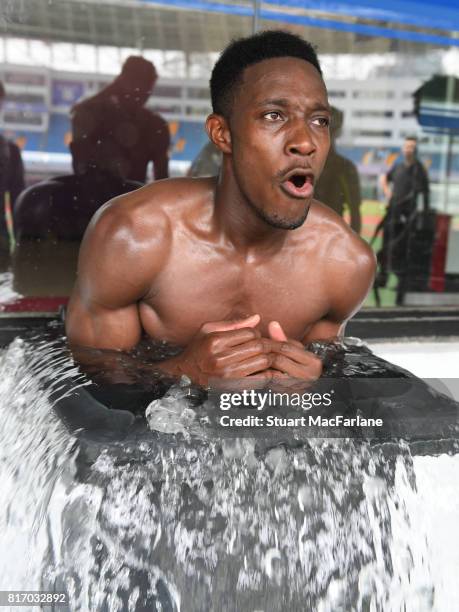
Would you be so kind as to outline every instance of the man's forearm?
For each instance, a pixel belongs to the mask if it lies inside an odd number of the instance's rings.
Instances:
[[[71,351],[75,360],[86,374],[102,382],[114,384],[140,384],[145,385],[149,379],[154,380],[167,376],[173,378],[180,377],[182,374],[178,360],[174,357],[170,357],[163,360],[153,361],[148,361],[134,351],[129,353],[120,351],[95,349],[86,347],[72,346]]]

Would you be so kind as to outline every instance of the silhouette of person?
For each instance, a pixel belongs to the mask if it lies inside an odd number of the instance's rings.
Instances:
[[[337,153],[335,143],[340,134],[343,122],[343,113],[337,107],[332,107],[332,120],[330,125],[331,147],[324,168],[315,189],[315,198],[327,205],[342,217],[346,205],[350,213],[350,224],[355,233],[360,233],[361,227],[361,218],[360,209],[361,201],[360,182],[357,168],[352,161]]]
[[[377,253],[379,269],[375,282],[377,288],[386,286],[389,272],[394,272],[398,278],[396,305],[402,305],[407,281],[407,274],[410,244],[414,228],[414,224],[417,213],[417,203],[418,195],[422,193],[423,201],[424,222],[426,222],[429,209],[429,180],[427,172],[421,162],[417,157],[417,137],[408,135],[402,146],[403,160],[394,164],[387,174],[381,176],[380,183],[388,202],[386,214],[375,232],[375,237],[381,228],[383,231],[382,249]]]
[[[155,179],[168,178],[168,153],[170,142],[170,136],[167,123],[162,117],[144,107],[153,89],[157,79],[157,74],[153,64],[140,56],[130,56],[124,63],[120,74],[116,79],[97,94],[75,105],[72,110],[72,123],[73,139],[70,146],[75,174],[102,173],[117,179],[145,182],[148,163],[153,162]]]
[[[24,188],[24,170],[20,150],[18,146],[0,134],[0,249],[4,250],[8,248],[10,238],[9,235],[7,217],[11,218],[11,211],[15,201]],[[0,109],[3,104],[5,95],[4,85],[0,82]],[[10,232],[12,235],[12,226]]]
[[[418,194],[422,194],[423,200],[424,211],[428,211],[429,207],[429,181],[427,173],[422,163],[417,157],[417,138],[414,136],[407,136],[402,146],[403,161],[394,164],[387,174],[382,175],[381,180],[381,186],[385,196],[389,202],[389,206],[401,214],[406,213],[410,214],[416,206],[416,199]],[[389,187],[392,183],[392,189]]]

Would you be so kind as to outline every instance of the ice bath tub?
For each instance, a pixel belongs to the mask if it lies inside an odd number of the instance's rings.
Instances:
[[[299,439],[283,433],[278,440],[247,437],[239,439],[213,432],[200,419],[198,403],[188,387],[175,386],[161,399],[148,401],[147,420],[128,411],[110,411],[87,389],[86,382],[59,343],[36,331],[42,323],[30,323],[22,338],[10,339],[0,358],[0,478],[4,499],[0,513],[0,589],[46,589],[65,592],[71,603],[57,610],[79,611],[244,612],[290,610],[294,612],[371,611],[455,612],[459,605],[457,576],[459,569],[459,451],[455,439],[408,442],[343,439]],[[359,348],[340,361],[341,372],[359,361]],[[365,366],[369,375],[374,376],[376,362],[367,357]],[[122,394],[111,389],[118,406],[124,402]],[[390,379],[382,377],[379,381],[381,391]]]

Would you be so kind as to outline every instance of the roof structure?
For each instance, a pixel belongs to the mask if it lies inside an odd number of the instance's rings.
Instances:
[[[254,0],[239,0],[232,2],[223,0],[3,0],[0,10],[0,35],[57,42],[81,43],[99,46],[105,45],[138,49],[181,50],[187,55],[219,51],[233,38],[250,34],[253,27]],[[411,0],[395,3],[391,0],[380,2],[348,1],[268,0],[259,3],[258,29],[281,27],[300,33],[315,44],[322,53],[355,53],[399,51],[414,52],[423,41],[423,51],[431,47],[459,45],[459,35],[444,28],[459,28],[459,11],[452,11],[448,0],[418,4],[415,12],[410,11]],[[441,12],[437,9],[439,2],[444,5]],[[457,13],[457,21],[451,18]]]

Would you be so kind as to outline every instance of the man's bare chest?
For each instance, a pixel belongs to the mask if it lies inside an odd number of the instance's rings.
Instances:
[[[204,322],[236,319],[255,314],[261,315],[261,332],[266,334],[268,322],[278,320],[290,337],[302,338],[309,326],[322,318],[327,313],[327,290],[317,266],[306,266],[305,262],[298,261],[293,258],[271,259],[267,262],[243,261],[232,259],[187,257],[164,270],[141,309],[143,324],[149,335],[160,336],[180,344],[187,342]]]

